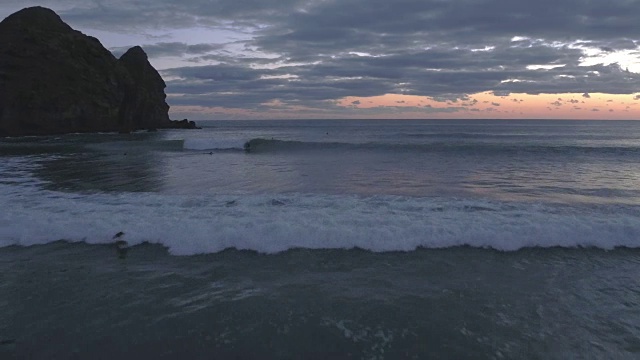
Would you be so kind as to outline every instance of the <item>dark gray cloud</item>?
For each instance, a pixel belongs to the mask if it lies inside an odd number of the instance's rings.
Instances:
[[[638,89],[640,76],[617,63],[584,66],[585,49],[600,50],[605,56],[621,50],[640,58],[640,0],[544,0],[528,1],[506,0],[324,0],[184,0],[179,2],[167,0],[55,0],[40,0],[40,4],[53,7],[73,26],[135,34],[203,27],[243,33],[244,39],[233,44],[201,39],[190,45],[183,41],[142,44],[151,58],[178,57],[194,62],[194,66],[183,66],[164,70],[172,105],[201,105],[251,109],[258,109],[275,100],[288,105],[327,108],[330,103],[347,96],[371,96],[389,93],[432,96],[437,99],[462,99],[469,94],[487,91],[503,96],[513,93],[580,93],[586,98],[592,93],[634,94]],[[4,0],[0,7],[0,13],[27,5],[29,1]],[[124,51],[123,47],[111,49],[116,55]]]
[[[405,58],[397,54],[395,61],[403,63],[402,67],[386,65],[387,59],[356,56],[328,59],[321,63],[273,68],[253,68],[244,64],[189,67],[170,69],[163,72],[167,77],[180,79],[167,82],[169,91],[196,96],[199,101],[221,106],[242,107],[250,103],[254,105],[277,99],[283,101],[311,101],[334,100],[346,96],[373,96],[391,93],[414,95],[426,95],[445,100],[461,98],[468,94],[491,90],[500,97],[513,93],[537,94],[541,93],[596,92],[622,94],[635,92],[640,81],[640,75],[628,73],[616,65],[579,66],[575,63],[548,70],[528,70],[521,56],[510,57],[506,53],[501,59],[493,59],[484,53],[479,56],[476,52],[454,50],[455,56],[450,57],[430,56],[428,51],[423,55],[426,66],[420,66],[419,57],[409,53]],[[194,98],[189,98],[189,104],[193,105]],[[187,105],[177,99],[176,104]]]
[[[181,42],[160,42],[158,43],[145,45],[144,48],[149,57],[163,57],[167,56],[180,57],[187,55],[203,55],[213,51],[222,50],[227,45],[223,44],[197,44],[191,45]],[[118,57],[125,53],[129,49],[128,45],[124,47],[118,47],[110,49],[113,54]]]
[[[3,0],[0,10],[36,4],[58,8],[65,19],[86,26],[112,30],[117,26],[128,28],[152,27],[165,28],[189,27],[198,24],[218,25],[241,24],[263,28],[266,36],[273,38],[277,34],[292,41],[329,41],[360,34],[385,35],[392,39],[396,36],[423,35],[456,38],[460,41],[470,43],[478,39],[514,34],[539,38],[566,39],[608,39],[625,37],[638,40],[640,12],[637,0],[592,1],[588,0],[548,0],[526,1],[502,0],[459,0],[455,1],[435,0],[329,0],[325,1],[303,0],[184,0],[179,2],[171,0],[47,0],[31,1]],[[463,40],[462,35],[471,37]]]

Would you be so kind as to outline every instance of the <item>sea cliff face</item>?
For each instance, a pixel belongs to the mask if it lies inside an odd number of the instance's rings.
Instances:
[[[32,7],[18,11],[0,22],[0,136],[42,135],[81,132],[119,131],[124,132],[142,129],[185,127],[169,120],[164,81],[148,61],[147,56],[140,47],[133,47],[118,60],[96,39],[71,28],[52,10],[41,7]]]
[[[133,129],[142,127],[149,128],[165,127],[169,125],[168,106],[165,101],[166,96],[164,90],[166,86],[162,78],[149,62],[146,54],[141,47],[137,46],[130,49],[118,59],[119,65],[125,69],[129,75],[132,81],[131,86],[125,89],[125,97],[123,105],[125,118],[130,121],[129,125]]]

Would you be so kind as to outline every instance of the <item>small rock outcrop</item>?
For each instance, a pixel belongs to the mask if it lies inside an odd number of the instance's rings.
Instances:
[[[41,7],[32,7],[18,11],[0,22],[0,136],[45,135],[78,132],[126,132],[141,129],[152,129],[178,127],[168,117],[169,107],[165,100],[165,84],[158,72],[151,66],[144,51],[139,47],[132,48],[118,60],[96,39],[71,28],[52,10]]]
[[[172,120],[171,123],[171,128],[184,129],[200,129],[202,128],[198,127],[194,121],[189,121],[188,119],[184,119],[182,120]]]

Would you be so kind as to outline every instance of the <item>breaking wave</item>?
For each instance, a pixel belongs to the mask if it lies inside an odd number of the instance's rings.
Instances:
[[[640,155],[640,147],[634,146],[609,146],[553,145],[518,143],[507,144],[501,143],[460,141],[456,142],[438,142],[430,141],[422,143],[418,142],[364,142],[360,143],[340,142],[321,142],[255,138],[245,142],[236,141],[226,142],[210,139],[185,140],[185,149],[198,150],[222,150],[227,149],[244,150],[251,153],[295,152],[334,150],[349,151],[353,150],[419,152],[443,152],[504,155],[513,154],[523,155],[527,154],[538,155],[594,155],[635,156]]]
[[[184,140],[184,149],[189,150],[243,150],[244,143],[242,140],[224,139],[196,138],[188,138]]]
[[[110,243],[114,234],[123,231],[129,244],[148,242],[162,244],[174,255],[188,255],[218,252],[228,248],[249,249],[264,253],[276,253],[295,248],[320,249],[338,249],[361,248],[376,252],[410,251],[420,248],[441,248],[467,246],[509,251],[530,247],[595,247],[605,249],[620,247],[640,248],[640,211],[637,207],[617,205],[584,208],[523,203],[506,203],[491,201],[448,198],[422,198],[391,196],[312,195],[308,194],[273,195],[208,195],[198,196],[166,195],[153,193],[93,194],[73,194],[0,184],[0,203],[11,210],[0,213],[0,247],[14,245],[28,246],[61,240],[82,241],[93,244]]]

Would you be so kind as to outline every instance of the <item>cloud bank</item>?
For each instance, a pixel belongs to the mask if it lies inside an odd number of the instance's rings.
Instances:
[[[334,0],[314,1],[292,0],[185,0],[178,2],[163,0],[113,1],[47,0],[38,3],[58,11],[65,21],[79,28],[121,34],[147,34],[149,40],[144,47],[152,59],[162,64],[172,106],[222,108],[257,111],[268,109],[293,109],[299,112],[330,109],[353,113],[361,103],[352,103],[348,110],[336,104],[347,96],[363,98],[391,94],[425,96],[443,101],[464,99],[471,94],[490,92],[503,96],[513,93],[538,94],[585,93],[597,93],[634,95],[640,88],[640,2],[636,0],[593,1],[589,0],[546,0],[528,1],[506,0]],[[162,35],[177,31],[198,34],[198,29],[228,34],[220,39],[196,35],[168,42]],[[6,13],[26,5],[24,1],[5,0],[0,11]],[[116,55],[131,43],[111,48]]]

